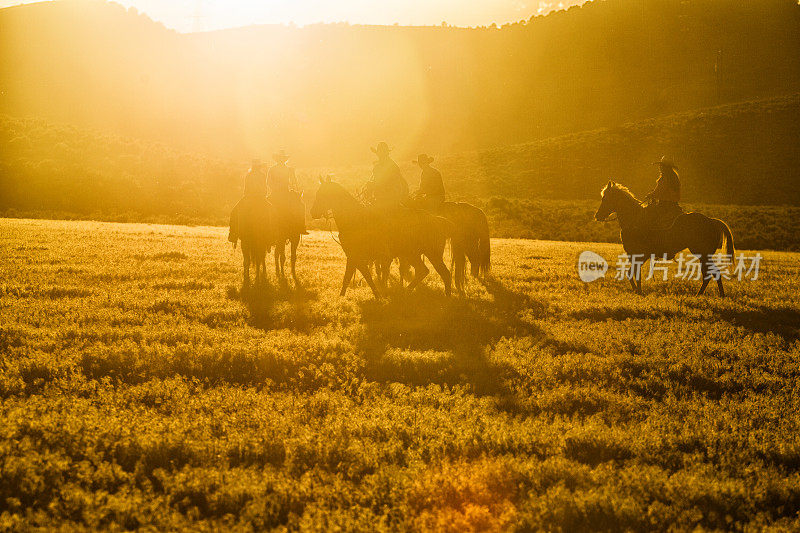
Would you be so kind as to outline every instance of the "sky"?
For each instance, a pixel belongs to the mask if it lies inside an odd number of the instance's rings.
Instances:
[[[300,26],[320,22],[346,22],[357,24],[437,25],[443,22],[457,26],[476,26],[514,22],[557,9],[581,3],[585,0],[298,0],[117,0],[120,4],[137,9],[169,27],[182,32],[211,30],[257,24],[295,24]],[[31,2],[18,0],[0,0],[0,7]]]

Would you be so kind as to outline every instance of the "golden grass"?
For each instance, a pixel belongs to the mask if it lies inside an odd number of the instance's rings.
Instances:
[[[495,240],[493,277],[484,285],[471,281],[466,299],[446,299],[433,275],[416,294],[391,290],[387,301],[375,301],[364,285],[337,297],[345,260],[328,233],[314,231],[301,246],[299,270],[303,291],[273,286],[242,296],[240,261],[218,228],[12,220],[0,220],[0,414],[0,529],[50,527],[194,529],[503,530],[646,530],[676,528],[800,527],[800,402],[797,388],[800,354],[799,255],[766,252],[759,281],[728,283],[728,299],[693,296],[697,282],[645,282],[645,296],[637,297],[622,283],[609,279],[586,286],[577,278],[576,256],[587,247],[614,259],[619,245]]]

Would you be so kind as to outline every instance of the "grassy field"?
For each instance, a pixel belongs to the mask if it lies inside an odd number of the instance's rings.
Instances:
[[[692,296],[698,282],[649,281],[641,298],[613,278],[583,285],[576,273],[577,254],[588,248],[614,259],[620,245],[495,240],[492,278],[482,285],[472,280],[466,299],[446,299],[435,279],[412,295],[393,290],[385,301],[375,301],[363,285],[338,298],[344,255],[328,233],[314,231],[300,250],[301,291],[271,286],[244,298],[240,290],[241,266],[218,228],[0,219],[0,530],[49,527],[194,529],[442,530],[623,530],[800,528],[800,302],[800,254],[765,252],[759,280],[728,283],[729,298]]]

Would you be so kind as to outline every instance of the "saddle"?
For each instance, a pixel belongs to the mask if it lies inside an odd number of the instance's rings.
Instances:
[[[300,194],[293,191],[284,192],[270,195],[269,200],[273,209],[274,221],[276,225],[285,231],[304,231],[305,226],[304,213],[304,206]]]
[[[664,230],[672,226],[676,218],[684,213],[683,209],[675,202],[668,202],[663,200],[648,204],[645,207],[642,224],[643,229],[652,230]]]

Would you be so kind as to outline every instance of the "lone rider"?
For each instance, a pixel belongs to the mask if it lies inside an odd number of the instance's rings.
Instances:
[[[420,154],[415,162],[421,169],[420,184],[418,189],[413,196],[423,208],[431,211],[435,211],[445,202],[445,189],[440,171],[430,166],[434,159],[426,154]]]
[[[385,142],[381,142],[375,147],[370,149],[378,156],[378,161],[374,164],[372,177],[365,188],[367,192],[371,192],[376,206],[385,207],[397,207],[407,200],[409,193],[409,187],[398,166],[389,156],[391,150]]]
[[[656,225],[660,226],[665,225],[669,226],[673,222],[674,218],[684,212],[679,205],[680,199],[680,181],[676,166],[665,156],[659,161],[653,164],[659,166],[660,171],[655,189],[646,196],[648,202],[648,209],[651,213],[651,222]]]
[[[281,212],[286,214],[287,218],[295,223],[302,234],[307,234],[305,226],[305,209],[300,195],[297,191],[298,187],[294,168],[286,165],[290,157],[285,150],[280,150],[272,155],[276,164],[269,169],[266,183],[270,192],[269,201]]]
[[[259,200],[266,202],[267,186],[267,176],[263,169],[263,165],[260,159],[253,159],[249,170],[245,177],[243,197],[237,203],[232,210],[230,218],[230,227],[228,240],[235,244],[239,238],[239,214],[243,204]]]

